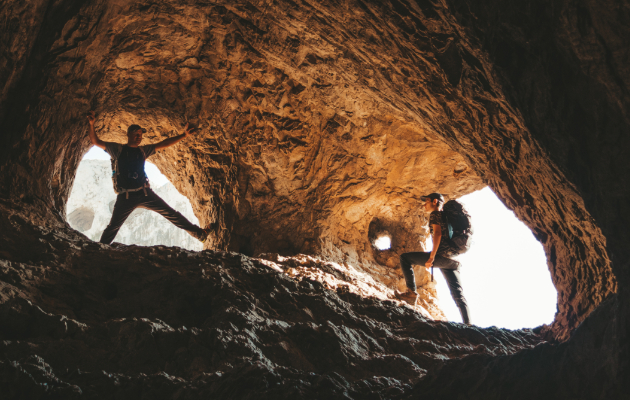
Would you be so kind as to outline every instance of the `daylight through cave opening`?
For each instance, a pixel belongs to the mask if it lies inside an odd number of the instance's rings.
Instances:
[[[391,237],[386,234],[382,234],[384,235],[378,237],[374,242],[375,247],[379,250],[388,250],[391,246]]]
[[[110,157],[106,152],[94,146],[84,156],[78,167],[74,184],[66,205],[66,218],[71,227],[88,236],[91,240],[98,241],[111,218],[116,198],[111,179],[112,173]],[[149,246],[159,245],[176,246],[190,250],[201,251],[204,245],[183,230],[179,229],[157,213],[144,209],[138,208],[131,213],[116,236],[115,241],[123,244]],[[172,183],[165,177],[153,163],[146,161],[145,170],[152,189],[173,208],[194,224],[199,224],[188,198],[179,193]]]
[[[456,257],[461,262],[460,275],[474,324],[481,327],[495,326],[509,329],[532,328],[553,322],[557,308],[557,291],[551,279],[544,250],[529,228],[514,215],[496,196],[490,188],[486,188],[461,197],[457,200],[462,203],[470,214],[474,230],[473,243],[469,251]],[[435,284],[440,302],[440,306],[449,320],[461,323],[460,313],[451,298],[448,287],[441,274],[436,274]],[[432,248],[431,238],[428,236],[427,250]]]

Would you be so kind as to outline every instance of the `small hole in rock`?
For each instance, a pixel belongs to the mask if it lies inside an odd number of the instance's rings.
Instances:
[[[391,248],[391,237],[387,235],[382,235],[375,240],[374,245],[377,249],[383,251],[383,250],[387,250]]]

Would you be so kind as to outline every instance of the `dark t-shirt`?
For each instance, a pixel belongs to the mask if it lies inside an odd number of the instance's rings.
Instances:
[[[128,158],[125,162],[119,163],[120,170],[117,179],[119,187],[127,189],[134,189],[142,187],[148,180],[144,171],[144,161],[150,156],[155,153],[155,145],[148,145],[135,148],[117,143],[106,143],[106,147],[105,151],[113,158],[119,158],[117,159]],[[138,174],[132,174],[128,173],[127,168],[131,168],[131,170],[141,172]]]
[[[430,213],[429,221],[430,233],[433,234],[433,225],[439,225],[441,228],[441,238],[439,246],[436,254],[440,255],[444,257],[448,257],[456,255],[458,253],[453,250],[449,236],[448,225],[443,211],[434,211]]]

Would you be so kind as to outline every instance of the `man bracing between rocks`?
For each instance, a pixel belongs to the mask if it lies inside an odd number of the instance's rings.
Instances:
[[[206,240],[210,232],[210,228],[203,229],[192,223],[181,214],[173,209],[151,189],[144,168],[146,159],[157,151],[174,145],[191,134],[196,130],[187,124],[183,134],[169,138],[155,144],[140,146],[146,130],[135,124],[128,127],[127,134],[128,143],[124,145],[118,143],[104,142],[97,137],[94,130],[95,115],[93,111],[88,114],[89,128],[89,137],[94,145],[106,151],[112,159],[112,164],[114,189],[118,196],[116,200],[109,225],[105,229],[99,242],[107,244],[112,243],[119,230],[125,221],[136,208],[143,208],[157,212],[179,228],[186,230],[194,237],[202,242]]]
[[[413,265],[423,265],[428,269],[434,266],[440,269],[448,285],[451,295],[460,311],[463,323],[470,324],[469,309],[461,287],[459,268],[461,263],[451,258],[466,250],[469,245],[469,239],[472,229],[468,223],[468,236],[460,235],[465,243],[463,246],[459,246],[452,236],[453,227],[449,224],[447,216],[443,210],[444,204],[444,198],[439,192],[420,197],[424,203],[423,207],[426,212],[430,212],[429,222],[433,245],[432,252],[415,252],[405,253],[400,256],[400,263],[408,290],[404,293],[396,293],[397,297],[414,305],[418,295],[416,287]]]

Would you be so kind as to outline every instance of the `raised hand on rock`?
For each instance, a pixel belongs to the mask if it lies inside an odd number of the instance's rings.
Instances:
[[[188,122],[185,127],[184,130],[184,134],[186,137],[190,135],[198,132],[198,129],[189,122]]]
[[[95,112],[92,110],[88,112],[87,117],[89,124],[93,126],[95,122]]]

